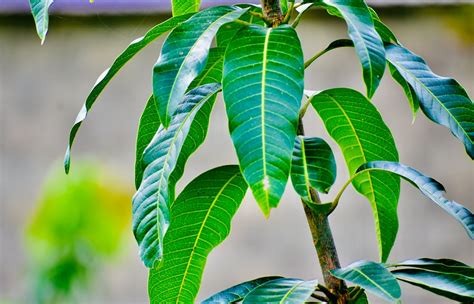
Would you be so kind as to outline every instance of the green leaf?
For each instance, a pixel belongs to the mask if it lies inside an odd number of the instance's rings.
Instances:
[[[356,287],[350,287],[348,288],[349,292],[349,295],[352,299],[348,301],[348,304],[369,304],[368,300],[367,295],[363,289],[361,289],[357,290]],[[358,294],[356,298],[353,297],[357,294]]]
[[[384,42],[393,42],[398,44],[399,42],[397,38],[393,32],[389,29],[389,27],[384,24],[379,17],[375,10],[370,7],[369,6],[369,10],[376,30]]]
[[[298,279],[288,278],[279,278],[263,284],[254,289],[243,298],[242,304],[263,303],[283,303],[287,304],[298,303],[304,303],[310,297],[318,283],[316,280],[310,281],[306,281]]]
[[[243,174],[264,214],[268,216],[271,208],[276,207],[283,193],[288,179],[298,120],[298,113],[303,92],[304,78],[303,56],[299,39],[294,29],[286,24],[275,28],[269,28],[254,25],[243,27],[228,46],[225,57],[224,66],[223,91],[231,135],[239,160]]]
[[[394,44],[386,45],[387,59],[397,70],[404,79],[413,89],[419,101],[422,111],[429,119],[450,129],[453,135],[457,137],[464,144],[466,151],[471,158],[474,159],[474,105],[464,89],[453,79],[439,76],[433,73],[422,58],[402,47]]]
[[[31,10],[35,23],[38,36],[41,40],[41,44],[43,44],[45,40],[48,30],[49,16],[48,12],[49,8],[54,1],[52,0],[29,0]]]
[[[396,278],[402,281],[419,287],[434,293],[448,298],[457,301],[468,303],[474,302],[474,268],[456,261],[445,259],[436,260],[423,258],[419,260],[410,260],[394,265],[395,269],[392,272]]]
[[[398,153],[391,132],[374,106],[360,93],[351,89],[330,89],[317,94],[311,98],[311,103],[321,117],[329,134],[340,146],[348,167],[351,178],[360,166],[368,161],[381,160],[398,161]],[[352,183],[355,189],[370,201],[373,210],[381,260],[385,262],[395,241],[398,228],[397,207],[400,189],[400,182],[398,177],[385,172],[368,172],[363,175],[356,177]]]
[[[174,17],[162,23],[157,25],[148,31],[146,35],[133,41],[115,60],[111,67],[105,70],[98,78],[87,98],[85,103],[78,114],[69,136],[69,141],[65,156],[64,163],[66,173],[68,173],[70,166],[70,153],[76,135],[82,123],[93,105],[102,91],[111,80],[126,63],[140,51],[145,47],[163,34],[172,29],[187,19],[192,15],[186,15],[184,16]]]
[[[219,303],[223,304],[232,303],[240,301],[249,293],[256,288],[270,281],[281,278],[279,277],[273,276],[271,277],[265,277],[256,279],[239,284],[219,292],[201,302],[201,304],[215,304]]]
[[[189,86],[205,67],[211,43],[218,29],[223,25],[239,18],[247,10],[231,6],[217,6],[202,11],[194,15],[172,31],[164,43],[158,60],[154,67],[153,74],[153,91],[158,107],[161,123],[167,128],[177,108]]]
[[[204,69],[195,80],[191,83],[190,88],[194,88],[204,84],[211,83],[222,83],[222,74],[224,58],[225,48],[220,47],[210,48],[208,59],[206,65]]]
[[[474,215],[468,209],[454,201],[446,199],[443,195],[445,191],[444,187],[440,183],[433,179],[412,168],[396,162],[378,161],[374,161],[363,165],[358,169],[358,173],[367,170],[376,169],[393,173],[405,179],[415,186],[425,195],[438,205],[449,214],[455,218],[458,222],[462,224],[471,239],[474,239]]]
[[[142,163],[143,159],[143,153],[153,138],[155,134],[159,128],[160,124],[159,118],[155,102],[153,96],[150,96],[143,112],[140,119],[139,124],[136,142],[135,172],[135,185],[136,189],[138,189],[142,180],[144,167]]]
[[[162,265],[157,269],[150,270],[149,283],[150,303],[193,303],[198,292],[202,275],[208,254],[226,238],[230,230],[231,219],[237,210],[247,190],[247,186],[237,165],[219,167],[206,172],[195,179],[185,188],[171,207],[171,224],[169,230],[164,239],[164,253]]]
[[[384,47],[380,36],[375,29],[369,9],[364,0],[315,0],[315,5],[320,5],[326,8],[330,14],[341,17],[346,21],[348,28],[348,35],[354,43],[356,51],[362,65],[364,79],[367,89],[367,95],[370,99],[374,94],[384,73],[386,63]]]
[[[198,112],[203,112],[204,122],[206,126],[208,117],[215,100],[215,95],[220,89],[220,84],[208,84],[190,91],[185,97],[180,106],[168,129],[160,127],[151,142],[144,151],[142,164],[144,169],[143,178],[139,188],[133,198],[133,231],[140,248],[140,255],[146,267],[156,267],[161,260],[162,254],[163,238],[169,225],[169,206],[174,195],[174,187],[176,179],[170,182],[172,173],[179,165],[180,177],[184,169],[184,165],[191,152],[200,143],[195,143],[193,136],[197,136],[191,130],[194,124],[199,125],[203,124],[203,118],[196,119]],[[203,140],[206,132],[204,128],[200,136]],[[190,143],[195,145],[191,147],[185,145]],[[184,158],[180,155],[183,151]],[[170,192],[170,185],[173,186]]]
[[[172,5],[172,12],[173,16],[178,16],[183,15],[189,13],[194,13],[199,11],[200,4],[201,0],[173,0],[171,1]]]
[[[410,107],[412,111],[413,119],[413,123],[414,121],[417,113],[419,109],[419,104],[420,104],[415,92],[411,85],[407,82],[393,65],[389,63],[388,65],[390,70],[390,72],[394,80],[400,84],[400,85],[403,89],[408,100]]]
[[[296,136],[295,145],[292,158],[291,173],[291,178],[294,189],[302,198],[311,202],[310,186],[316,189],[320,192],[327,193],[334,182],[336,177],[336,163],[331,148],[323,139],[315,137]]]
[[[377,296],[390,302],[395,302],[400,298],[401,294],[400,286],[394,276],[384,267],[381,264],[369,261],[358,261],[344,268],[332,270],[331,272],[333,276],[350,282],[360,286],[369,292]]]

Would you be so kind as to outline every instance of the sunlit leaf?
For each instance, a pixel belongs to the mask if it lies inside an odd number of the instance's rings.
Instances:
[[[474,301],[474,268],[457,261],[446,259],[439,259],[439,260],[423,258],[424,259],[404,261],[391,266],[392,272],[396,278],[402,281],[419,287],[434,293],[448,298],[457,301],[465,303],[470,303]]]
[[[334,182],[336,177],[336,163],[331,148],[322,138],[312,137],[297,136],[293,153],[291,171],[291,180],[296,192],[305,200],[311,201],[310,187],[314,188],[320,192],[327,193]]]
[[[398,153],[391,132],[372,103],[360,93],[351,89],[331,89],[316,94],[311,99],[311,103],[322,119],[329,134],[340,146],[348,167],[350,176],[353,176],[361,165],[369,161],[380,160],[398,161]],[[363,175],[356,177],[352,184],[357,191],[367,197],[372,206],[375,222],[381,260],[385,262],[395,241],[398,228],[397,207],[400,189],[400,182],[398,177],[385,172],[368,172]]]
[[[68,172],[70,167],[70,153],[76,135],[82,123],[93,105],[102,91],[111,80],[126,63],[140,51],[145,47],[163,34],[172,29],[182,22],[188,19],[192,15],[186,15],[169,19],[166,21],[157,25],[148,31],[146,35],[133,41],[122,54],[117,57],[111,67],[107,69],[100,75],[88,96],[85,103],[80,111],[70,132],[68,145],[64,161],[65,171]]]
[[[214,37],[218,29],[223,25],[239,18],[246,10],[238,7],[230,6],[219,6],[209,8],[194,15],[172,31],[164,43],[158,60],[154,67],[153,74],[153,91],[158,107],[161,123],[167,128],[177,108],[189,86],[192,82],[202,71],[205,68],[211,44]]]
[[[363,68],[363,73],[364,79],[367,89],[367,95],[370,99],[374,94],[384,73],[386,63],[384,47],[380,36],[375,29],[371,14],[364,0],[314,0],[315,5],[320,5],[326,8],[330,14],[342,17],[347,23],[349,36],[354,43],[355,48]]]
[[[190,13],[198,12],[200,6],[201,0],[173,0],[171,1],[172,7],[172,12],[173,16],[178,16]]]
[[[200,142],[195,143],[194,138],[188,139],[188,136],[196,136],[195,132],[191,132],[192,126],[197,124],[201,131],[202,135],[198,135],[203,141],[207,128],[200,125],[207,126],[208,118],[215,99],[215,94],[221,89],[219,84],[209,84],[197,88],[186,94],[184,99],[178,108],[177,112],[168,129],[165,129],[161,126],[144,152],[142,163],[144,169],[142,181],[139,188],[133,198],[133,231],[140,248],[140,256],[147,267],[156,267],[162,256],[163,238],[169,225],[169,206],[171,202],[170,198],[174,195],[174,187],[170,190],[170,185],[174,186],[176,179],[170,182],[172,174],[179,164],[180,177],[184,169],[184,165],[188,157]],[[199,112],[204,113],[195,121]],[[191,146],[186,145],[191,142]]]
[[[438,205],[449,214],[455,218],[460,223],[461,223],[471,239],[474,239],[474,216],[471,211],[454,201],[446,199],[444,196],[445,189],[440,183],[433,179],[412,168],[396,162],[378,161],[374,161],[363,165],[358,169],[358,173],[365,170],[376,169],[393,173],[405,179],[415,186],[425,195]]]
[[[43,44],[45,40],[48,31],[49,15],[49,11],[48,13],[49,8],[53,2],[53,0],[29,0],[31,10],[35,23],[38,35],[41,40],[41,44]]]
[[[398,45],[391,44],[386,46],[387,59],[397,70],[401,76],[414,90],[423,112],[429,119],[450,129],[452,133],[464,144],[466,151],[471,158],[474,159],[474,105],[462,86],[452,78],[442,77],[437,75],[432,72],[423,59],[405,48]]]
[[[294,29],[287,25],[271,28],[253,25],[242,28],[237,34],[227,48],[224,65],[223,91],[231,135],[239,160],[243,174],[264,214],[268,216],[271,208],[277,206],[285,188],[290,171],[291,158],[298,121],[298,113],[303,92],[303,57],[300,42]]]
[[[401,294],[400,287],[395,277],[384,267],[381,264],[369,261],[358,261],[344,268],[332,270],[331,273],[336,277],[342,279],[360,286],[369,292],[377,296],[390,302],[395,302],[400,298]]]
[[[171,207],[171,224],[169,230],[164,239],[164,251],[163,262],[158,269],[150,269],[149,284],[150,303],[194,303],[200,284],[202,275],[208,254],[226,238],[229,233],[231,221],[241,202],[248,187],[241,174],[239,167],[234,165],[216,168],[200,175],[189,184],[178,197]]]

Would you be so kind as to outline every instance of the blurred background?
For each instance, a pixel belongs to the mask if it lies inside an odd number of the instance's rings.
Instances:
[[[129,43],[169,16],[169,5],[165,0],[111,1],[57,0],[53,6],[49,33],[44,46],[40,46],[26,0],[0,0],[0,303],[114,303],[147,303],[147,271],[140,262],[130,226],[135,137],[139,116],[151,91],[151,73],[163,39],[157,40],[130,62],[105,90],[79,133],[73,153],[71,174],[67,176],[62,173],[61,163],[70,127],[97,77]],[[230,237],[209,256],[199,299],[239,282],[267,275],[322,279],[304,214],[300,204],[289,185],[279,206],[266,221],[251,196],[247,196],[235,218]],[[404,45],[423,57],[437,74],[455,77],[474,97],[474,1],[370,0],[385,23],[389,25]],[[430,122],[420,113],[413,124],[410,110],[402,89],[386,74],[373,100],[392,131],[400,153],[400,160],[439,180],[448,189],[448,196],[474,210],[474,167],[460,143],[446,129]],[[391,256],[392,261],[421,257],[448,257],[474,265],[474,247],[459,224],[409,185],[403,182],[399,208],[400,226],[399,235]],[[359,259],[378,259],[371,207],[364,198],[350,190],[343,197],[340,206],[330,219],[343,266]],[[351,48],[334,50],[306,70],[306,88],[316,90],[341,86],[351,87],[365,92],[359,62]],[[207,141],[189,161],[180,189],[195,176],[215,166],[237,162],[228,133],[223,103],[215,105]],[[305,56],[310,57],[334,39],[346,37],[346,26],[342,21],[315,10],[305,16],[299,27]],[[331,199],[347,179],[347,170],[337,146],[330,140],[316,115],[310,112],[305,121],[307,134],[327,138],[338,158],[338,181],[326,199]],[[403,285],[404,303],[444,303],[448,302],[411,286]],[[204,5],[226,2],[204,0]]]

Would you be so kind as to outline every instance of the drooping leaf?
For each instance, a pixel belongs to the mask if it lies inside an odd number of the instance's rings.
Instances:
[[[93,105],[102,91],[111,80],[126,63],[140,51],[145,47],[163,34],[167,32],[189,18],[192,15],[183,15],[185,16],[174,17],[164,22],[157,25],[148,31],[146,35],[133,41],[122,54],[117,57],[111,67],[105,70],[98,78],[87,98],[85,103],[78,114],[74,124],[70,131],[68,147],[65,156],[64,163],[66,174],[69,170],[70,164],[70,152],[76,135],[82,123]]]
[[[355,48],[363,68],[364,81],[367,88],[367,95],[370,99],[374,94],[379,84],[384,72],[386,63],[384,47],[380,36],[375,29],[371,14],[364,0],[316,0],[314,4],[320,5],[326,8],[330,14],[341,17],[346,21],[348,28],[348,35],[354,43]]]
[[[170,176],[180,163],[180,177],[189,153],[195,146],[184,146],[190,142],[194,145],[201,143],[194,143],[194,139],[188,140],[188,136],[195,136],[190,130],[194,124],[200,125],[204,122],[206,126],[208,117],[214,103],[215,95],[220,89],[220,84],[208,84],[195,89],[186,94],[184,99],[178,108],[177,112],[168,129],[160,127],[150,143],[144,151],[142,163],[144,169],[142,181],[139,188],[133,198],[133,231],[140,248],[140,255],[146,267],[156,267],[162,256],[163,238],[169,225],[170,185]],[[199,120],[193,121],[201,110],[203,114]],[[199,136],[203,139],[206,133],[203,128],[204,135]],[[181,155],[182,151],[185,159]]]
[[[167,128],[177,108],[189,86],[205,67],[211,43],[218,29],[223,25],[239,18],[246,10],[238,7],[230,6],[217,6],[202,11],[194,15],[172,31],[164,43],[158,60],[154,67],[153,74],[153,91],[158,107],[161,123]]]
[[[471,158],[474,159],[474,105],[461,85],[453,79],[439,76],[433,73],[422,58],[399,45],[390,44],[386,46],[387,59],[397,70],[403,78],[413,89],[419,101],[422,111],[429,119],[450,129],[452,133],[464,144],[466,151]]]
[[[160,124],[159,118],[155,102],[152,95],[148,100],[139,122],[136,144],[135,171],[135,185],[136,189],[138,189],[142,180],[144,167],[142,163],[143,157],[143,153],[153,138],[155,134],[159,128]]]
[[[201,0],[173,0],[171,1],[172,7],[172,12],[173,16],[178,16],[183,15],[189,13],[194,13],[199,11]]]
[[[254,289],[243,298],[242,304],[263,303],[283,303],[287,304],[298,303],[304,303],[312,294],[318,282],[316,280],[308,281],[290,278],[277,278],[279,279],[272,280],[259,286]]]
[[[351,89],[330,89],[312,96],[311,103],[321,117],[329,134],[340,146],[348,167],[351,178],[360,166],[368,161],[383,160],[398,161],[398,153],[391,133],[376,108],[360,93]],[[400,183],[399,178],[386,172],[367,172],[366,174],[356,177],[352,183],[355,189],[369,200],[372,205],[381,260],[385,262],[395,241],[398,228],[397,207],[400,189]]]
[[[253,25],[242,28],[227,47],[224,63],[223,91],[231,136],[237,153],[243,174],[264,214],[268,216],[271,208],[276,207],[284,190],[290,172],[291,156],[294,144],[303,89],[304,62],[300,42],[294,29],[287,25],[274,28],[269,28]]]
[[[29,0],[31,10],[35,23],[38,36],[41,40],[41,44],[43,44],[45,40],[48,31],[49,15],[49,11],[48,13],[49,8],[53,2],[53,0]]]
[[[353,47],[354,45],[355,44],[351,41],[353,40],[345,39],[339,39],[330,43],[325,49],[318,53],[310,59],[305,62],[305,69],[320,57],[328,52],[338,48],[345,47]]]
[[[336,177],[336,163],[331,148],[322,138],[312,137],[296,136],[295,145],[293,152],[291,170],[291,178],[294,189],[302,198],[311,202],[310,186],[314,188],[320,192],[327,193],[334,182]]]
[[[358,169],[358,173],[368,169],[377,169],[393,173],[405,179],[417,187],[420,191],[453,217],[460,223],[461,223],[471,239],[474,239],[474,215],[468,209],[454,201],[446,199],[444,196],[445,189],[440,183],[433,179],[412,168],[397,162],[379,161],[374,161],[363,165]]]
[[[407,261],[393,265],[395,268],[392,272],[396,278],[402,281],[419,287],[434,293],[448,298],[457,301],[465,303],[470,303],[474,301],[474,269],[467,265],[456,261],[445,259],[437,260],[425,259]]]
[[[390,72],[394,80],[400,84],[400,85],[403,89],[408,100],[411,110],[412,110],[413,120],[414,121],[416,117],[416,115],[419,109],[419,101],[414,90],[411,85],[407,82],[393,65],[389,63],[388,65],[390,70]]]
[[[185,188],[171,207],[171,224],[169,230],[164,239],[164,253],[162,265],[157,269],[150,270],[149,283],[150,303],[193,303],[198,292],[202,275],[208,254],[226,238],[230,230],[231,220],[238,208],[247,190],[247,186],[237,165],[219,167],[206,172],[195,179]]]
[[[400,286],[394,276],[384,267],[381,264],[370,261],[358,261],[344,268],[332,270],[331,272],[333,276],[355,284],[363,288],[367,291],[377,296],[390,302],[395,302],[400,298],[401,294]]]
[[[213,295],[200,303],[203,304],[217,304],[219,303],[223,304],[232,303],[240,301],[249,293],[256,288],[270,281],[281,278],[282,277],[271,276],[273,277],[264,277],[241,283],[219,292]]]
[[[190,88],[194,88],[204,84],[211,83],[222,83],[222,74],[224,58],[225,48],[220,47],[210,48],[208,59],[205,67],[196,79],[191,83]]]

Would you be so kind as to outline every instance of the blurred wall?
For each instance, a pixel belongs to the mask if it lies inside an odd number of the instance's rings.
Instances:
[[[93,15],[87,18],[52,16],[49,37],[41,47],[30,17],[10,16],[0,17],[0,298],[22,303],[24,299],[26,266],[23,239],[24,225],[30,216],[41,189],[42,181],[51,165],[59,166],[65,149],[69,128],[96,78],[130,42],[154,24],[163,20],[165,16],[111,17]],[[269,220],[265,220],[251,196],[247,196],[234,220],[231,236],[210,255],[199,299],[238,282],[264,275],[279,275],[307,278],[321,278],[319,268],[302,208],[289,186],[278,209],[273,210]],[[138,118],[151,91],[151,74],[162,40],[158,40],[129,63],[104,92],[79,133],[73,153],[72,175],[76,159],[91,155],[120,172],[129,182],[133,181],[134,143]],[[474,168],[463,147],[445,128],[432,124],[421,113],[413,125],[409,107],[402,91],[387,73],[373,101],[392,130],[399,149],[401,160],[438,179],[448,190],[448,196],[474,209],[473,189]],[[381,16],[406,46],[424,57],[437,74],[453,76],[464,85],[470,95],[474,96],[473,27],[473,7],[456,8],[380,10]],[[416,190],[404,183],[399,206],[400,232],[390,259],[397,260],[420,257],[448,257],[474,264],[474,247],[456,221],[426,199]],[[345,194],[331,221],[342,264],[346,265],[357,259],[378,259],[371,209],[367,201],[352,190]],[[90,293],[84,294],[81,303],[145,303],[147,272],[141,264],[130,231],[130,239],[120,258],[102,272]],[[360,67],[352,48],[337,50],[327,55],[306,71],[306,87],[318,90],[331,87],[346,86],[364,91]],[[212,167],[237,161],[225,126],[227,122],[222,101],[213,110],[210,130],[206,143],[190,161],[180,188],[198,174]],[[317,12],[305,17],[299,28],[306,57],[322,49],[333,39],[346,37],[345,24]],[[405,303],[443,303],[447,302],[408,286],[403,286]],[[324,199],[330,199],[346,180],[347,173],[341,154],[333,141],[329,139],[338,159],[338,182]],[[328,138],[320,120],[311,111],[305,122],[308,134]]]

